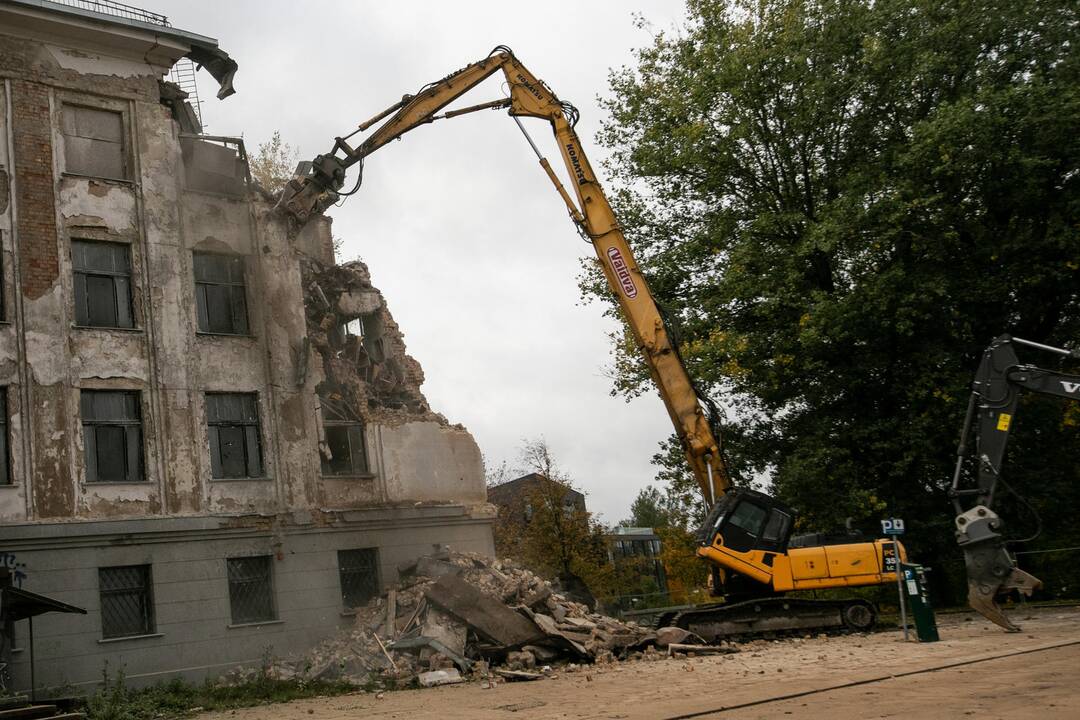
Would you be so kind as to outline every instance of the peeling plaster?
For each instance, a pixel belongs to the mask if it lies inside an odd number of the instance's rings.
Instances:
[[[43,46],[61,68],[75,71],[81,74],[102,75],[125,78],[138,76],[157,75],[157,70],[152,65],[124,59],[90,53],[72,48],[65,48],[47,44]]]
[[[39,385],[48,386],[62,382],[68,375],[68,369],[65,348],[65,338],[56,332],[56,328],[62,327],[65,316],[63,290],[59,281],[56,281],[47,292],[35,299],[25,298],[23,303],[26,330],[25,337],[28,365],[33,378]],[[42,328],[41,332],[30,328]]]
[[[93,218],[94,223],[115,232],[129,231],[136,227],[136,207],[134,194],[131,188],[125,186],[109,184],[89,179],[66,177],[61,180],[59,205],[62,215],[69,224],[86,224],[80,218]]]

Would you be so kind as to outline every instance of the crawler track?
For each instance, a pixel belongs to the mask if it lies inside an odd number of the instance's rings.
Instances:
[[[873,628],[877,613],[872,604],[859,599],[839,600],[814,600],[779,597],[751,600],[738,603],[712,605],[674,613],[663,614],[657,620],[657,626],[677,626],[693,632],[710,641],[765,634],[798,631],[822,631],[839,630],[868,631]]]

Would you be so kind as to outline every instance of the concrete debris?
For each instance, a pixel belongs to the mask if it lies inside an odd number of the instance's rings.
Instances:
[[[449,424],[443,416],[432,412],[420,388],[424,378],[420,364],[407,354],[402,333],[390,314],[381,292],[372,286],[367,266],[360,261],[328,266],[306,258],[302,264],[308,341],[322,359],[324,379],[317,389],[332,415],[365,422],[375,420],[387,424],[425,420],[433,420],[445,426]]]
[[[436,670],[420,673],[417,677],[419,684],[423,687],[432,687],[440,685],[453,684],[461,683],[465,681],[457,669],[450,669],[448,670]]]
[[[517,647],[542,638],[547,634],[528,618],[505,605],[496,597],[484,593],[459,576],[447,574],[440,577],[424,594],[428,600],[449,612],[483,639],[505,647]]]
[[[443,550],[400,568],[401,582],[356,610],[352,627],[322,642],[301,658],[275,658],[263,671],[267,676],[280,679],[339,681],[380,689],[417,685],[428,686],[458,682],[466,678],[492,686],[498,681],[541,679],[552,672],[552,666],[564,666],[570,673],[582,663],[607,663],[626,660],[665,660],[655,646],[684,650],[697,648],[701,638],[677,628],[652,629],[592,612],[583,604],[569,600],[538,575],[509,562]],[[258,676],[259,670],[237,669],[222,677],[224,683],[242,682]],[[738,652],[737,646],[718,648],[703,648],[703,652]]]
[[[665,627],[656,630],[656,640],[655,645],[661,649],[673,644],[687,644],[706,645],[705,640],[691,631],[676,627]]]

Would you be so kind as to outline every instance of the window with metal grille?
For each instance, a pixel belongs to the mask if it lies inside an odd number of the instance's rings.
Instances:
[[[263,476],[257,397],[256,393],[207,393],[206,406],[212,474],[213,478],[258,478]]]
[[[322,474],[328,476],[354,476],[365,475],[369,473],[366,453],[363,423],[346,408],[337,403],[323,398],[320,403],[322,408],[325,443],[327,452],[322,454],[321,461]]]
[[[242,257],[217,254],[194,253],[193,258],[197,311],[198,331],[203,333],[245,335],[249,332],[246,303],[246,294],[244,274],[244,261]]]
[[[65,171],[70,173],[114,179],[129,179],[125,152],[123,114],[113,111],[65,104],[62,111],[62,131],[64,138]]]
[[[0,485],[7,485],[11,484],[9,449],[9,435],[7,401],[7,392],[8,388],[5,386],[0,386]]]
[[[102,634],[104,639],[154,634],[155,629],[154,607],[150,564],[99,568],[99,581]]]
[[[338,558],[341,590],[344,608],[348,609],[363,606],[371,599],[377,596],[379,591],[377,548],[338,550]]]
[[[134,325],[132,315],[130,253],[128,245],[117,243],[73,240],[71,245],[74,274],[75,314],[76,323],[81,326],[130,328]]]
[[[272,569],[272,556],[227,558],[227,568],[232,624],[242,624],[271,621],[276,619],[276,610],[273,592]]]
[[[84,451],[87,482],[139,482],[144,480],[140,395],[139,391],[120,391],[82,390],[80,401],[84,438]]]

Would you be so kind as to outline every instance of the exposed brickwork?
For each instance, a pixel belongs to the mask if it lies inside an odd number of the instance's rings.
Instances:
[[[57,280],[59,271],[51,126],[48,86],[16,79],[12,84],[14,153],[18,208],[18,229],[22,291],[27,298],[36,299],[47,293]]]
[[[32,489],[36,514],[40,518],[69,518],[75,515],[74,485],[70,475],[70,445],[64,436],[64,431],[69,425],[65,412],[64,394],[68,391],[61,385],[41,385],[31,382],[31,400],[35,408],[35,437],[37,441],[32,470]]]

